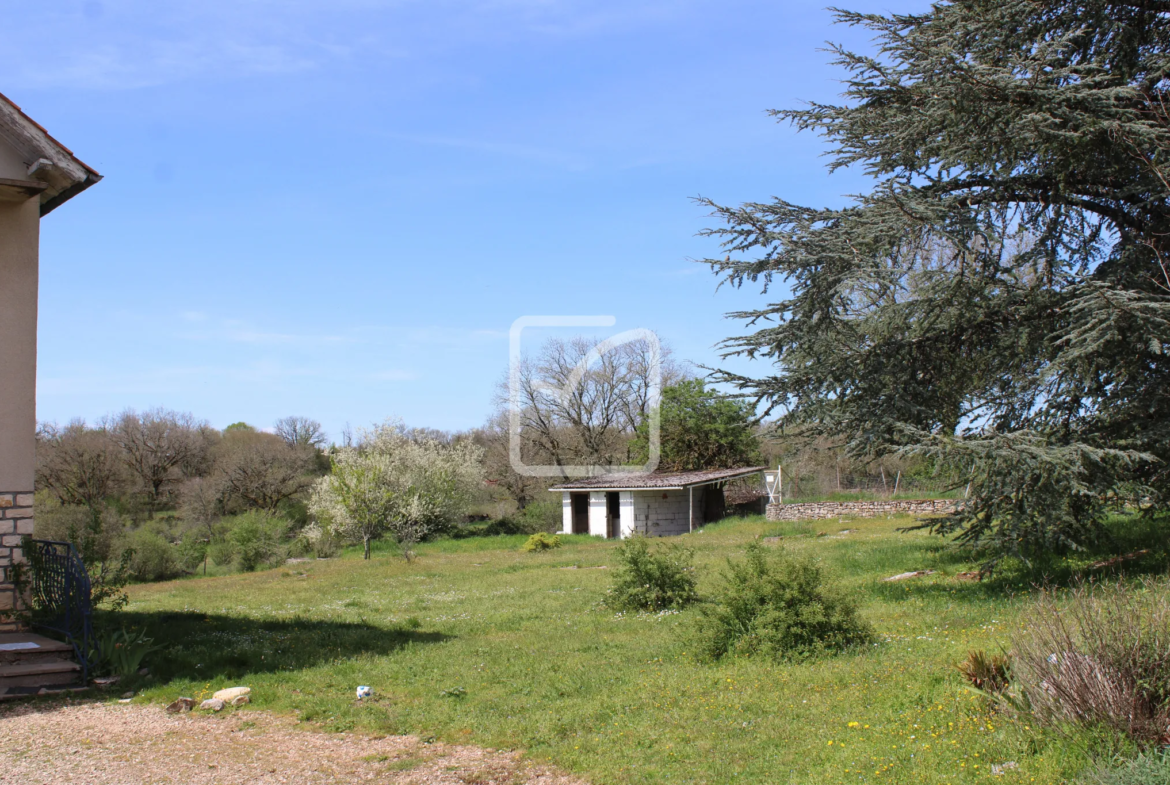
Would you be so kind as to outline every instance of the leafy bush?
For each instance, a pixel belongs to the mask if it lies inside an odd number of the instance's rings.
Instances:
[[[476,536],[501,536],[536,533],[531,528],[526,521],[514,516],[506,516],[491,521],[481,527],[468,527],[473,531],[478,529]]]
[[[1013,636],[1013,677],[1021,694],[1022,703],[1041,723],[1103,726],[1132,739],[1140,747],[1166,743],[1170,718],[1170,583],[1164,580],[1146,580],[1141,585],[1078,586],[1064,602],[1045,590]]]
[[[190,530],[183,534],[182,538],[176,549],[176,557],[180,567],[188,572],[193,572],[199,569],[208,555],[208,544],[206,536],[202,531]]]
[[[606,604],[614,610],[661,610],[669,608],[678,609],[694,602],[698,599],[692,551],[672,543],[659,542],[652,548],[648,537],[638,535],[625,540],[616,549],[618,564],[613,576],[613,583],[606,596]]]
[[[144,582],[164,580],[174,577],[181,573],[175,547],[160,534],[147,528],[141,528],[129,535],[126,542],[133,552],[130,562],[130,574],[135,581]]]
[[[231,540],[223,538],[216,538],[207,546],[207,552],[210,559],[216,566],[222,567],[231,565],[234,562],[236,553],[235,545]]]
[[[530,536],[520,550],[527,552],[545,551],[561,547],[561,541],[559,537],[555,535],[550,535],[544,532],[540,532]]]
[[[259,511],[252,511],[225,520],[223,525],[229,529],[226,538],[231,544],[236,565],[244,572],[253,571],[262,566],[281,561],[285,558],[284,543],[288,522],[281,518]]]
[[[123,590],[130,577],[130,563],[132,554],[123,541],[124,523],[116,511],[109,507],[93,508],[77,505],[64,505],[49,492],[41,491],[35,495],[36,538],[69,542],[75,546],[90,576],[92,603],[96,606],[105,604],[114,609],[124,606],[128,600]],[[35,570],[37,566],[34,561],[29,567]]]
[[[288,537],[289,521],[262,511],[251,511],[240,515],[224,518],[216,525],[214,537],[206,549],[210,560],[218,566],[233,565],[242,571],[249,572],[264,566],[270,566],[282,562],[288,555]]]
[[[828,583],[820,566],[808,559],[802,559],[753,543],[748,546],[744,559],[737,562],[730,559],[724,585],[712,605],[702,609],[697,628],[699,651],[713,660],[727,655],[748,656],[759,654],[782,659],[798,660],[841,650],[864,642],[871,637],[870,627],[858,616],[856,603],[836,587]]]
[[[1010,682],[1010,664],[1008,658],[1002,655],[989,655],[981,650],[970,652],[966,659],[956,667],[965,680],[976,690],[986,693],[999,694],[1006,690]]]
[[[502,517],[483,524],[469,524],[461,527],[452,534],[457,538],[488,536],[515,535],[519,534],[530,535],[540,533],[553,534],[560,530],[562,511],[559,503],[554,506],[542,501],[530,504],[523,510],[511,515]]]
[[[1136,758],[1107,767],[1103,767],[1079,780],[1082,785],[1164,785],[1170,781],[1170,752],[1142,754]]]
[[[543,532],[553,534],[561,529],[563,518],[562,503],[560,498],[548,498],[531,502],[516,514],[519,525],[523,528],[528,530],[523,533],[534,533]]]

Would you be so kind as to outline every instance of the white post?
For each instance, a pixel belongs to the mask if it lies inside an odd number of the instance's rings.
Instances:
[[[562,497],[562,533],[567,534],[572,534],[573,530],[573,515],[571,495],[568,491],[564,491]]]
[[[633,535],[636,530],[636,521],[634,501],[634,494],[630,491],[621,491],[619,497],[619,510],[620,532],[619,536],[624,539]]]
[[[589,535],[606,538],[608,534],[607,519],[607,501],[605,492],[590,491],[589,496]]]
[[[782,465],[778,465],[778,489],[779,503],[782,504],[783,502],[783,486]]]
[[[895,486],[893,494],[896,497],[900,483],[900,476],[901,472],[899,468],[897,475]]]
[[[688,517],[689,531],[693,533],[693,523],[694,519],[693,510],[693,486],[688,487]]]

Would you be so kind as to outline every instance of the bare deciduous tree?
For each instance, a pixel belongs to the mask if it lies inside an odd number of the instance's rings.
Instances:
[[[206,424],[195,420],[191,414],[176,412],[159,408],[142,412],[127,410],[120,415],[104,422],[103,428],[120,448],[125,465],[139,481],[152,513],[157,507],[169,486],[179,482],[181,475],[180,467],[194,459],[205,446],[202,430]]]
[[[89,428],[83,420],[72,420],[63,430],[49,424],[42,424],[38,430],[36,479],[37,487],[51,491],[62,504],[86,506],[96,516],[107,498],[118,494],[125,485],[126,474],[117,445],[103,428]]]
[[[629,443],[639,425],[650,415],[656,366],[660,369],[662,386],[673,384],[687,375],[670,357],[670,350],[664,346],[659,353],[650,341],[639,340],[604,349],[601,341],[580,337],[569,340],[549,339],[535,357],[524,357],[519,366],[518,406],[523,454],[527,463],[541,462],[560,467],[583,464],[599,466],[621,464],[629,459]],[[510,400],[507,379],[499,387],[497,416],[507,417]]]
[[[221,484],[221,492],[225,503],[242,502],[244,506],[275,512],[280,503],[308,489],[313,483],[314,448],[306,445],[291,444],[277,435],[253,431],[237,430],[226,434],[218,449],[213,475]]]
[[[291,446],[310,447],[320,449],[327,444],[327,436],[320,423],[307,417],[295,416],[289,416],[276,421],[274,428],[274,433]]]
[[[497,412],[483,427],[474,431],[470,439],[483,450],[485,475],[513,499],[519,509],[523,509],[549,487],[549,480],[517,473],[512,467],[510,461],[509,432],[506,412]]]

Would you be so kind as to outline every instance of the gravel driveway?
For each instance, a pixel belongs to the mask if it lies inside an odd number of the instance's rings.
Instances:
[[[412,736],[371,737],[353,734],[335,734],[299,727],[297,719],[253,711],[214,715],[196,713],[169,715],[159,706],[72,702],[0,705],[0,782],[24,785],[138,785],[145,783],[260,785],[325,785],[357,783],[394,783],[405,785],[584,785],[584,781],[522,761],[518,754],[474,747],[427,744]]]

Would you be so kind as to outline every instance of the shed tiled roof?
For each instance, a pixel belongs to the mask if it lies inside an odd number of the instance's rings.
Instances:
[[[612,491],[635,490],[683,489],[692,486],[727,480],[758,473],[765,470],[763,466],[728,469],[669,473],[619,473],[598,476],[556,485],[549,491],[601,490]]]

